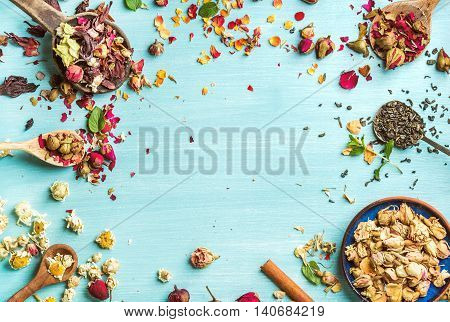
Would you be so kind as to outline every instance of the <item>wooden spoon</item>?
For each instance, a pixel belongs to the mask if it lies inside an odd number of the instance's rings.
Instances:
[[[52,157],[48,157],[47,150],[40,147],[39,142],[39,137],[23,142],[0,142],[0,150],[21,150],[26,152],[42,160],[51,165],[61,167],[69,167],[77,164],[81,162],[84,156],[85,152],[84,147],[79,157],[73,159],[71,163],[65,164],[59,162]],[[68,130],[59,130],[51,132],[41,135],[44,140],[50,135],[56,135],[57,133],[61,133],[72,136],[83,143],[84,141],[76,132]]]
[[[78,258],[76,253],[70,246],[63,244],[55,244],[47,249],[43,256],[41,263],[37,272],[34,278],[25,286],[10,298],[7,302],[23,302],[29,297],[44,287],[50,285],[55,284],[66,281],[73,275],[77,268],[78,264]],[[61,280],[57,279],[47,272],[47,258],[52,258],[58,254],[58,253],[62,255],[72,255],[74,262],[71,267],[66,270]]]
[[[93,18],[98,16],[96,13],[90,12],[81,13],[67,18],[63,13],[55,9],[42,0],[9,0],[23,11],[28,14],[31,18],[45,29],[52,34],[52,48],[56,48],[56,29],[63,21],[74,26],[78,17],[84,17]],[[129,61],[125,67],[125,76],[121,82],[117,84],[116,88],[112,89],[109,89],[103,86],[99,86],[96,93],[104,93],[114,91],[118,88],[127,80],[131,70],[131,61]],[[132,48],[128,38],[122,30],[113,22],[106,20],[105,24],[112,26],[124,40],[124,44],[126,48],[130,49]],[[74,88],[86,93],[93,93],[91,88],[80,84],[71,82]],[[65,68],[59,58],[57,58],[53,53],[53,59],[63,76]]]
[[[383,8],[382,11],[386,13],[392,13],[396,15],[402,13],[408,13],[413,12],[417,20],[422,21],[429,39],[430,39],[431,27],[431,19],[432,13],[435,7],[436,7],[440,0],[408,0],[406,1],[401,1],[392,3]],[[371,47],[378,56],[383,59],[385,58],[385,52],[376,49],[375,44],[375,40],[372,36],[372,30],[376,22],[377,22],[382,18],[379,14],[373,19],[371,29],[369,33],[369,39]]]

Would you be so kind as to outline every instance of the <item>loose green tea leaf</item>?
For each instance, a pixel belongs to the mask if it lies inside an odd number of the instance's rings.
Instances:
[[[301,270],[306,279],[310,281],[310,282],[314,284],[319,285],[321,281],[319,277],[314,273],[314,270],[317,266],[318,269],[318,266],[316,262],[312,261],[308,263],[303,263]],[[315,268],[313,269],[313,267],[311,265],[312,262]]]
[[[202,5],[199,10],[198,13],[202,18],[208,18],[212,17],[217,14],[217,13],[219,10],[217,3],[213,1],[212,1]]]
[[[102,109],[98,107],[95,107],[92,111],[89,117],[88,121],[88,125],[89,129],[92,133],[96,133],[102,131],[105,125],[105,123],[104,114]]]
[[[142,1],[140,0],[125,0],[125,5],[126,3],[127,8],[133,11],[135,11],[141,7],[142,5]]]

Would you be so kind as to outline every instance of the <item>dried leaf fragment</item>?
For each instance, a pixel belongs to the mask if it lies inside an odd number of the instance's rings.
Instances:
[[[355,135],[358,135],[360,132],[362,128],[362,124],[361,124],[360,120],[352,120],[354,121],[349,121],[346,126],[347,130],[351,133]]]

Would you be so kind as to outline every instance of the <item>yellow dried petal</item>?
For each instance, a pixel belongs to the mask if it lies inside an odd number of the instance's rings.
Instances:
[[[294,22],[293,22],[289,20],[285,22],[284,25],[284,29],[288,30],[292,29],[293,25],[294,27]]]
[[[311,67],[309,69],[308,67],[307,73],[311,75],[313,75],[315,72],[315,68]]]
[[[177,16],[181,16],[183,12],[183,10],[179,8],[177,8],[175,9],[175,13]]]
[[[154,26],[157,28],[161,27],[160,26],[164,24],[164,20],[162,16],[158,15],[157,15],[154,20]]]
[[[276,17],[275,15],[271,15],[267,17],[267,21],[268,23],[272,23],[275,22],[276,18]]]
[[[361,124],[360,120],[352,120],[347,123],[346,127],[349,132],[355,135],[358,135],[360,132],[362,128],[362,124]]]
[[[269,40],[270,45],[271,45],[275,47],[279,46],[281,43],[281,38],[278,36],[272,36]]]
[[[369,164],[371,164],[376,157],[378,155],[373,151],[372,146],[370,143],[364,151],[364,161],[365,161]]]
[[[242,23],[246,25],[250,23],[250,18],[247,14],[245,15],[240,19]]]
[[[167,73],[166,72],[165,70],[159,70],[156,74],[157,78],[161,78],[162,79],[166,78]]]
[[[280,9],[281,8],[283,4],[282,0],[274,0],[273,2],[273,6],[277,9]]]
[[[319,84],[323,84],[325,82],[326,78],[326,73],[319,75],[318,80]]]
[[[203,87],[202,89],[202,93],[203,97],[205,94],[206,96],[208,92],[208,88],[207,87]]]
[[[50,274],[54,276],[54,277],[58,279],[63,276],[64,273],[66,269],[62,264],[61,262],[57,261],[54,262],[50,264],[48,269]]]
[[[169,38],[171,34],[170,30],[168,30],[168,29],[164,27],[159,30],[160,37],[163,39],[165,39]]]

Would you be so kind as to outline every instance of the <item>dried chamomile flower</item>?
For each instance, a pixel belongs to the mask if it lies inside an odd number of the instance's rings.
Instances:
[[[18,218],[17,223],[19,226],[23,224],[27,226],[31,226],[32,221],[34,214],[34,212],[30,205],[27,201],[23,201],[21,202],[15,206],[15,214],[16,214]]]
[[[67,223],[66,228],[67,228],[73,231],[78,234],[82,233],[83,229],[84,229],[84,225],[80,217],[77,216],[74,210],[72,210],[72,212],[68,214],[65,220]]]
[[[21,235],[17,237],[17,242],[18,246],[23,247],[24,247],[28,244],[29,240],[29,237],[24,234],[21,234]]]
[[[14,238],[10,236],[5,236],[2,242],[2,243],[5,249],[11,252],[12,251],[19,247],[18,243],[17,238]]]
[[[282,300],[286,295],[286,293],[282,291],[278,290],[273,292],[273,297],[278,300]]]
[[[66,270],[67,269],[73,265],[74,261],[72,256],[70,255],[62,255],[58,253],[54,258],[48,257],[47,259],[48,273],[52,275],[55,278],[61,281],[64,274]]]
[[[9,256],[9,251],[6,249],[5,248],[3,244],[0,244],[0,261],[4,260],[5,259]]]
[[[72,289],[78,287],[80,283],[81,279],[81,278],[75,275],[73,275],[68,279],[67,283],[67,287]]]
[[[87,275],[89,279],[89,280],[93,281],[101,278],[102,274],[102,272],[100,268],[96,265],[92,263],[90,263],[89,267],[88,265]]]
[[[115,289],[118,285],[118,281],[116,277],[113,275],[109,275],[106,280],[106,285],[109,291],[111,291]]]
[[[33,235],[39,236],[43,236],[45,234],[46,230],[50,224],[49,222],[45,221],[43,217],[40,216],[33,221],[32,228],[33,229],[32,231]]]
[[[24,251],[19,251],[15,253],[12,253],[10,259],[9,258],[9,263],[12,269],[17,270],[27,267],[30,264],[31,256],[28,252]]]
[[[5,231],[8,225],[9,220],[7,216],[1,213],[0,214],[0,235]]]
[[[104,249],[111,249],[114,247],[115,241],[115,237],[111,230],[105,230],[97,237],[96,241],[99,246]]]
[[[77,269],[77,273],[81,276],[85,278],[87,278],[87,274],[90,267],[90,264],[80,264]]]
[[[64,290],[64,292],[63,297],[61,301],[64,302],[72,302],[74,297],[76,294],[76,293],[75,289],[71,288],[68,288]]]
[[[55,297],[51,296],[50,296],[46,298],[42,301],[45,302],[57,302],[57,299]]]
[[[157,273],[158,280],[159,280],[163,283],[169,282],[172,278],[172,274],[167,270],[163,268],[160,268]]]
[[[111,258],[107,260],[106,260],[104,264],[102,266],[102,271],[107,275],[115,274],[119,271],[120,265],[119,261],[117,259]]]
[[[70,194],[69,185],[67,182],[55,181],[51,186],[50,188],[51,194],[54,199],[58,201],[64,201]]]
[[[94,263],[96,263],[100,262],[102,258],[102,254],[98,252],[98,253],[93,254],[89,260],[90,261]]]

